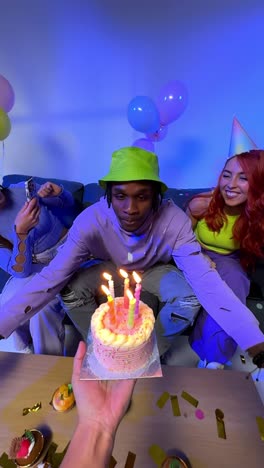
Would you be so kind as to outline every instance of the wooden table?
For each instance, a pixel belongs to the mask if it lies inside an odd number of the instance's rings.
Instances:
[[[177,450],[184,452],[189,458],[192,468],[238,468],[242,467],[259,468],[264,467],[264,443],[261,439],[255,417],[264,417],[264,409],[253,382],[245,378],[246,374],[240,372],[163,366],[164,378],[138,380],[133,397],[131,408],[122,422],[118,431],[113,455],[117,462],[116,468],[125,467],[128,451],[137,455],[134,466],[140,468],[157,467],[148,454],[149,447],[156,444],[166,452]],[[10,441],[14,436],[19,435],[27,428],[46,427],[53,432],[53,440],[58,446],[58,450],[62,451],[70,440],[77,417],[76,408],[68,413],[62,414],[55,412],[49,403],[54,390],[63,383],[70,382],[72,367],[72,358],[37,355],[27,355],[1,352],[0,357],[1,392],[0,405],[0,455],[9,449]],[[174,416],[170,399],[161,410],[157,405],[157,401],[164,391],[172,395],[177,395],[181,416]],[[215,414],[215,408],[221,409],[225,416],[226,439],[218,438]],[[187,392],[199,401],[198,408],[204,412],[204,419],[198,419],[195,414],[196,408],[181,397],[183,391]],[[22,408],[31,407],[41,400],[42,409],[38,412],[22,416]]]

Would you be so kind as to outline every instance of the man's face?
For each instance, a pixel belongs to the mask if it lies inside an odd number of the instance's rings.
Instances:
[[[145,181],[117,183],[112,185],[112,204],[113,208],[122,228],[129,232],[133,232],[140,228],[141,226],[152,211],[154,191],[151,182]]]

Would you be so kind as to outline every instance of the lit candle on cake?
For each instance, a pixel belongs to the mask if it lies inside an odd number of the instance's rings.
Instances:
[[[108,282],[108,286],[110,293],[110,294],[114,300],[115,297],[114,286],[114,281],[112,280],[112,276],[109,274],[105,272],[104,271],[103,276]]]
[[[107,301],[109,308],[110,313],[114,320],[115,320],[115,312],[114,303],[114,299],[110,293],[110,290],[104,285],[101,286],[101,287],[103,291],[107,296]]]
[[[121,269],[119,271],[121,275],[124,279],[124,309],[128,309],[129,305],[129,301],[127,293],[127,291],[129,288],[129,279],[128,274],[125,270]]]
[[[128,288],[126,293],[129,301],[128,315],[127,324],[128,328],[132,329],[134,325],[135,311],[136,300],[134,297],[132,293]]]
[[[142,287],[141,282],[141,278],[134,270],[133,275],[133,277],[136,283],[135,291],[134,296],[136,300],[135,312],[135,316],[137,317],[139,313],[139,307],[140,295]]]

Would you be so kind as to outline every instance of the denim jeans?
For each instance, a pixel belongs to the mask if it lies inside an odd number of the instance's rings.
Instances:
[[[59,355],[63,355],[64,349],[64,326],[63,321],[65,314],[60,299],[56,297],[40,311],[26,323],[18,328],[13,334],[14,343],[16,351],[22,351],[32,342],[35,354]],[[0,298],[1,306],[14,295],[17,294],[17,290],[31,280],[34,275],[30,275],[29,277],[23,278],[10,277],[5,285]]]
[[[149,304],[149,299],[144,299],[144,293],[154,295],[162,306],[157,316],[155,326],[158,345],[160,354],[164,354],[170,347],[174,341],[176,336],[180,334],[192,324],[199,310],[200,305],[191,288],[188,284],[183,275],[174,265],[168,264],[157,264],[141,274],[142,282],[142,287],[141,300]],[[84,266],[74,274],[69,283],[63,289],[60,293],[64,306],[66,312],[82,336],[86,340],[89,331],[91,316],[100,303],[106,301],[106,297],[100,290],[100,285],[104,283],[102,273],[105,272],[111,274],[115,285],[115,297],[123,296],[123,279],[119,274],[115,265],[110,262],[101,262],[88,268]]]

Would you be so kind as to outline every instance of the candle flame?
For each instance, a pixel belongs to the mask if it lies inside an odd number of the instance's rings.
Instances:
[[[104,285],[102,285],[101,288],[106,295],[109,296],[111,295],[109,289]]]
[[[128,288],[126,292],[126,293],[130,301],[131,300],[134,298],[134,297],[132,293]]]
[[[103,275],[104,278],[109,281],[112,279],[112,276],[106,272],[104,272]]]
[[[132,274],[134,279],[136,283],[140,283],[141,282],[141,278],[134,270]]]
[[[128,278],[128,274],[125,270],[121,269],[119,271],[122,277],[124,278]]]

